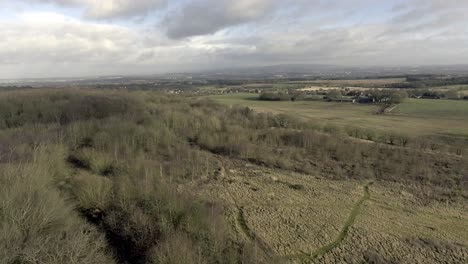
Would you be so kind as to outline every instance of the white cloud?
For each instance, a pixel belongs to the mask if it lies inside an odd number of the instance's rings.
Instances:
[[[121,59],[120,53],[127,50],[131,45],[133,40],[137,37],[134,32],[126,28],[117,26],[93,23],[87,23],[55,13],[23,13],[19,21],[0,24],[0,30],[4,38],[0,45],[0,60],[4,63],[13,63],[47,61],[57,62],[74,61],[108,61],[108,59],[113,58],[117,60]]]
[[[0,78],[21,77],[68,76],[112,74],[127,74],[152,73],[193,69],[194,65],[205,68],[214,61],[210,58],[215,57],[221,50],[243,48],[228,43],[222,44],[215,44],[193,41],[173,41],[169,39],[162,33],[154,31],[148,31],[115,25],[81,21],[77,19],[60,14],[48,12],[28,12],[23,14],[15,21],[6,22],[0,20],[0,30],[2,37],[0,44]]]
[[[86,17],[96,19],[129,18],[127,17],[142,16],[150,12],[165,5],[166,0],[22,0],[33,3],[50,3],[65,7],[69,7],[84,8]]]

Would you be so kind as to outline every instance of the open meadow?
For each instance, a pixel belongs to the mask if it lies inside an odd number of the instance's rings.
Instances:
[[[226,105],[237,105],[246,106],[260,112],[266,112],[288,114],[307,120],[321,126],[331,125],[343,128],[351,126],[375,130],[381,132],[393,132],[406,134],[410,136],[431,136],[450,135],[458,137],[468,138],[468,101],[437,100],[423,99],[408,99],[394,109],[391,113],[383,115],[377,113],[379,106],[375,105],[316,101],[297,101],[299,102],[283,101],[279,102],[273,101],[259,101],[257,94],[242,93],[234,94],[218,95],[209,96],[212,99]]]
[[[325,87],[346,87],[348,86],[353,87],[381,88],[386,85],[405,82],[407,80],[404,78],[381,78],[377,79],[355,79],[345,80],[347,79],[341,80],[318,80],[296,81],[291,81],[290,83],[298,84],[296,83],[320,86]]]

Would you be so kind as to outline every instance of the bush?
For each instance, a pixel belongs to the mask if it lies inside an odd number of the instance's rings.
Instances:
[[[71,92],[34,90],[28,90],[3,94],[0,98],[0,128],[9,128],[22,126],[33,123],[55,123],[66,124],[78,120],[101,119],[117,114],[134,116],[142,113],[141,103],[134,97],[129,95],[125,96],[121,94],[107,93],[108,94],[97,93],[90,91]]]
[[[261,93],[258,99],[264,101],[291,101],[293,97],[290,95],[283,93],[264,92],[262,93]]]
[[[107,153],[100,152],[94,149],[90,148],[84,148],[78,150],[68,158],[68,161],[78,168],[88,169],[94,173],[100,175],[107,176],[112,175],[117,173],[118,169],[118,165],[116,160]]]
[[[149,263],[160,264],[171,264],[178,263],[182,264],[203,263],[208,263],[202,256],[201,248],[195,248],[192,242],[186,235],[182,234],[174,234],[169,237],[163,241],[156,247],[154,247],[150,253]]]
[[[1,169],[0,199],[3,203],[0,203],[0,263],[115,263],[107,250],[104,238],[94,228],[83,222],[73,210],[73,206],[67,203],[57,190],[53,187],[50,169],[38,162],[28,165],[19,166],[9,165]]]
[[[79,174],[74,176],[71,180],[71,186],[70,191],[74,196],[81,210],[102,210],[110,206],[110,200],[112,193],[112,181],[107,178],[100,176],[93,175],[86,172],[80,172]]]

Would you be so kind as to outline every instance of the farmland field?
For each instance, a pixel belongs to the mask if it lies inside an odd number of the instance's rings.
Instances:
[[[332,125],[340,127],[355,126],[368,129],[374,129],[381,132],[389,131],[407,134],[412,136],[431,135],[452,135],[468,137],[468,101],[462,101],[434,100],[424,99],[408,99],[397,107],[391,114],[383,115],[377,115],[378,106],[346,103],[334,103],[318,101],[282,102],[258,101],[256,94],[240,93],[239,94],[217,95],[209,97],[218,102],[229,105],[238,105],[247,106],[261,112],[282,113],[289,114],[315,122],[319,125]]]
[[[293,83],[297,83],[318,84],[328,86],[355,86],[374,87],[378,87],[383,86],[387,84],[400,83],[405,81],[405,78],[382,78],[378,79],[365,79],[343,80],[328,80],[300,81],[290,82]]]
[[[409,99],[397,107],[393,113],[397,115],[414,117],[429,118],[440,118],[464,121],[466,122],[468,119],[468,101],[441,100],[419,99]]]

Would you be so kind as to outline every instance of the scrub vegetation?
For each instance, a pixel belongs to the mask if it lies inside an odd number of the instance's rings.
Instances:
[[[348,247],[346,236],[354,235],[353,222],[359,222],[358,212],[363,211],[369,197],[361,198],[364,182],[402,184],[407,192],[424,205],[437,203],[464,204],[468,198],[468,164],[464,151],[433,149],[419,145],[403,138],[373,134],[377,143],[363,142],[331,126],[327,127],[285,114],[258,113],[247,107],[225,106],[204,98],[165,95],[154,92],[74,89],[64,90],[25,90],[0,92],[0,263],[260,263],[285,262],[284,256],[299,254],[294,248],[276,244],[283,240],[273,240],[278,231],[267,229],[258,216],[265,212],[260,204],[270,198],[258,199],[259,204],[246,204],[241,189],[260,194],[265,186],[287,189],[293,196],[285,196],[283,202],[302,197],[302,192],[311,192],[311,182],[320,179],[329,183],[354,182],[347,187],[355,193],[340,213],[334,213],[330,224],[330,233],[307,246],[296,244],[310,255],[331,242],[334,246],[321,251],[325,253]],[[275,177],[263,182],[267,171],[301,174],[301,182]],[[257,167],[260,178],[256,182],[250,179],[256,172],[245,165]],[[416,240],[410,242],[420,245],[432,240]],[[372,196],[372,187],[365,186],[365,193]],[[318,213],[317,221],[327,221]],[[294,228],[298,230],[303,227],[297,223]]]

